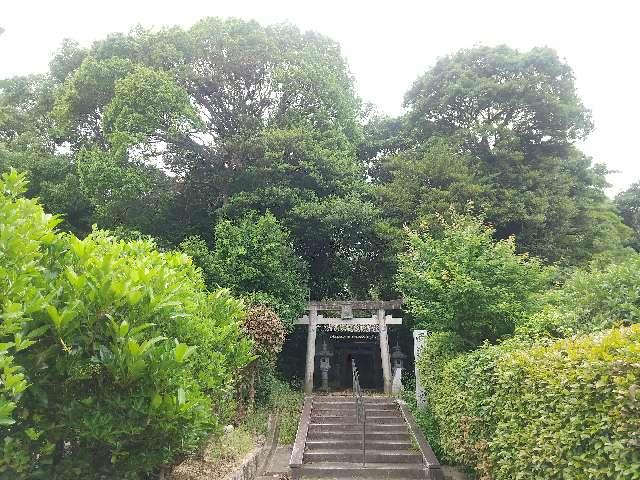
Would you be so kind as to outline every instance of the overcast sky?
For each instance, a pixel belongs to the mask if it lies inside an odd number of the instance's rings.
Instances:
[[[640,179],[640,155],[636,146],[638,138],[637,116],[640,111],[640,2],[633,0],[592,0],[428,1],[386,1],[326,0],[318,1],[290,0],[274,1],[258,0],[162,1],[158,0],[62,1],[4,0],[0,7],[0,26],[6,30],[0,37],[0,78],[46,71],[48,62],[63,38],[71,38],[87,45],[113,31],[127,32],[137,23],[149,28],[176,24],[188,26],[205,16],[232,16],[255,19],[263,23],[291,22],[303,29],[316,30],[339,41],[355,78],[360,96],[378,106],[379,110],[391,114],[400,114],[403,95],[415,78],[431,66],[439,57],[476,44],[494,45],[503,43],[522,50],[537,46],[552,46],[574,68],[579,94],[593,113],[595,130],[581,148],[594,159],[621,173],[609,175],[612,194]]]

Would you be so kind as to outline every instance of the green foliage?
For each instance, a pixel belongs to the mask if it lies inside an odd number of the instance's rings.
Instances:
[[[569,265],[587,261],[595,254],[624,245],[629,236],[604,194],[606,170],[600,166],[591,167],[591,160],[573,146],[573,142],[587,135],[591,129],[590,114],[577,96],[572,70],[550,48],[535,48],[527,52],[520,52],[505,46],[464,49],[442,59],[416,81],[404,99],[409,110],[405,117],[400,150],[408,150],[410,160],[415,146],[426,145],[435,138],[446,138],[458,157],[461,153],[470,158],[472,169],[461,172],[457,160],[441,180],[437,169],[417,191],[421,195],[439,195],[456,203],[459,195],[469,196],[495,227],[500,239],[516,234],[518,249],[548,261]],[[405,215],[418,210],[440,210],[439,197],[427,198],[433,205],[423,206],[418,199],[407,195],[409,202]],[[402,170],[392,166],[391,178],[381,177],[392,193],[403,186]],[[442,180],[452,183],[439,193]],[[377,158],[373,165],[385,164]],[[425,163],[433,162],[433,158],[426,157]]]
[[[428,341],[428,345],[419,361],[420,375],[430,396],[424,415],[435,420],[435,443],[442,448],[444,460],[471,468],[482,479],[506,480],[515,478],[640,479],[640,458],[637,447],[639,418],[637,391],[640,329],[635,325],[553,342],[542,342],[531,346],[529,341],[514,339],[497,346],[486,345],[470,353],[452,355],[450,338],[434,335]]]
[[[26,195],[32,198],[37,196],[48,211],[63,212],[63,226],[79,234],[84,234],[90,230],[91,208],[80,187],[74,159],[70,156],[55,151],[55,139],[51,137],[52,121],[49,112],[53,108],[55,84],[46,76],[16,77],[16,78],[0,81],[0,172],[8,171],[12,168],[28,172],[29,183],[27,187]]]
[[[493,341],[512,333],[517,323],[535,309],[535,295],[542,291],[549,279],[549,270],[543,267],[537,259],[515,253],[515,239],[493,241],[493,229],[482,224],[480,219],[451,212],[451,220],[442,220],[420,231],[408,231],[408,251],[401,255],[398,277],[398,286],[404,296],[409,311],[415,319],[415,327],[441,332],[455,332],[468,346],[476,346],[487,340]]]
[[[120,241],[98,230],[83,240],[52,230],[59,219],[45,214],[37,202],[17,197],[25,181],[14,172],[2,176],[0,199],[2,238],[0,280],[3,290],[1,341],[2,386],[0,401],[3,444],[0,471],[17,478],[66,478],[77,475],[93,479],[107,473],[123,478],[137,478],[174,459],[177,454],[189,452],[233,413],[233,398],[237,372],[251,360],[251,343],[240,336],[240,322],[244,315],[243,305],[223,290],[209,294],[200,275],[187,256],[176,252],[159,253],[149,240]]]
[[[237,19],[205,18],[189,29],[173,28],[150,31],[139,28],[127,35],[113,34],[84,50],[72,41],[65,41],[51,62],[51,75],[46,82],[28,82],[28,88],[14,82],[9,85],[22,94],[16,95],[7,87],[7,110],[13,113],[6,125],[7,137],[23,123],[45,122],[44,134],[50,148],[63,144],[70,149],[68,167],[74,171],[82,203],[89,211],[75,212],[72,201],[61,205],[75,231],[86,231],[87,220],[104,228],[122,226],[148,234],[174,245],[194,233],[211,242],[211,224],[221,217],[241,219],[251,211],[271,212],[291,230],[297,253],[319,261],[310,265],[310,284],[324,295],[350,295],[371,289],[359,279],[376,277],[361,260],[355,270],[346,254],[365,257],[368,240],[374,236],[372,223],[363,235],[335,236],[332,224],[318,217],[318,239],[327,241],[321,252],[306,234],[305,217],[320,200],[337,198],[349,206],[347,222],[354,224],[373,207],[366,195],[365,169],[356,155],[361,136],[360,106],[348,68],[336,42],[312,32],[303,33],[291,25],[266,26]],[[21,115],[25,100],[34,98],[44,106]],[[35,85],[51,85],[49,94]],[[0,114],[0,140],[4,133]],[[377,248],[385,244],[377,239]]]
[[[491,461],[489,446],[500,413],[496,408],[496,393],[493,377],[497,362],[502,352],[515,347],[514,342],[507,342],[497,346],[486,345],[472,352],[455,355],[451,350],[451,339],[435,336],[428,344],[443,345],[419,360],[419,370],[427,391],[431,391],[426,414],[433,416],[437,430],[436,442],[441,446],[445,460],[450,462],[473,468],[483,480],[491,478]],[[427,364],[432,360],[437,367],[431,370]]]
[[[622,217],[626,225],[632,228],[634,233],[633,246],[636,250],[640,250],[640,183],[636,182],[630,186],[627,190],[619,193],[615,199],[615,206]]]
[[[82,194],[92,207],[92,219],[105,228],[123,227],[168,238],[173,238],[172,226],[163,221],[171,215],[172,201],[172,186],[170,181],[162,171],[154,166],[136,162],[127,162],[120,153],[93,148],[81,150],[76,156],[78,163],[76,167],[77,177]]]
[[[301,412],[304,396],[299,388],[292,388],[292,386],[275,376],[272,370],[264,369],[260,374],[258,378],[257,389],[257,405],[259,409],[266,408],[272,413],[279,415],[279,434],[278,441],[280,445],[286,445],[294,443]]]
[[[314,298],[332,298],[377,297],[390,293],[391,274],[386,263],[387,240],[382,234],[382,226],[380,222],[380,210],[360,195],[353,193],[346,197],[332,196],[298,205],[291,213],[291,226],[300,242],[300,249],[303,257],[310,265],[310,271],[313,272],[312,287]]]
[[[462,212],[470,201],[481,199],[485,195],[485,187],[481,183],[469,156],[459,154],[445,138],[432,138],[426,145],[386,157],[381,162],[380,168],[384,169],[389,181],[376,186],[377,198],[393,225],[399,227],[408,224],[413,224],[420,218],[434,218],[436,214],[446,215],[452,207]]]
[[[41,324],[51,301],[48,285],[61,269],[60,260],[63,249],[63,242],[54,232],[54,227],[60,222],[58,218],[44,213],[36,201],[19,197],[27,189],[24,176],[13,170],[0,176],[0,274],[0,309],[2,321],[0,325],[0,430],[3,440],[3,449],[0,453],[0,473],[13,469],[21,472],[29,468],[29,449],[33,450],[34,454],[46,455],[51,453],[51,443],[47,442],[31,447],[32,440],[37,440],[41,433],[28,425],[23,425],[23,398],[31,381],[28,368],[30,364],[23,358],[26,352],[47,333],[50,327]]]
[[[158,148],[153,143],[185,138],[199,126],[199,119],[190,102],[187,92],[176,84],[169,74],[155,71],[147,67],[137,66],[133,71],[115,82],[113,99],[105,109],[104,125],[111,144],[117,146],[122,143],[126,147],[149,143],[155,154]]]
[[[568,65],[560,60],[556,52],[549,48],[535,48],[528,52],[522,53],[503,45],[496,47],[478,47],[461,50],[455,54],[441,58],[432,69],[419,78],[405,96],[405,105],[411,108],[410,117],[416,128],[437,130],[447,132],[465,129],[470,137],[477,136],[478,143],[487,142],[487,135],[500,133],[504,130],[511,130],[532,145],[563,144],[584,137],[592,128],[589,113],[578,98],[575,88],[573,73]],[[448,110],[442,106],[451,106]]]
[[[559,477],[581,479],[640,479],[640,437],[640,401],[638,392],[640,351],[640,326],[626,327],[556,342],[548,346],[535,346],[529,349],[517,350],[503,357],[496,379],[500,402],[497,410],[500,416],[491,445],[495,479],[523,478],[530,479]]]
[[[577,269],[561,286],[545,293],[544,308],[527,319],[518,329],[519,335],[549,335],[557,337],[565,337],[578,333],[593,332],[623,324],[627,325],[640,322],[640,293],[637,288],[640,283],[640,255],[632,254],[625,258],[602,266],[597,264],[581,269]]]
[[[633,236],[604,195],[606,170],[581,153],[573,144],[591,131],[590,114],[578,98],[571,68],[548,47],[521,52],[505,46],[470,48],[442,58],[417,80],[405,97],[407,114],[397,118],[378,117],[371,106],[362,106],[340,48],[332,39],[288,25],[266,26],[238,19],[205,18],[190,28],[136,29],[128,34],[112,34],[87,48],[66,40],[51,60],[50,74],[4,80],[0,84],[0,169],[27,169],[31,180],[29,196],[39,196],[46,207],[64,214],[65,227],[83,236],[94,222],[106,229],[121,227],[154,236],[163,245],[174,246],[193,234],[213,245],[211,225],[221,218],[240,220],[250,212],[271,213],[290,231],[296,253],[308,263],[308,284],[314,298],[390,297],[397,295],[393,282],[403,224],[415,228],[422,219],[446,213],[450,206],[461,212],[468,201],[495,227],[497,238],[516,237],[516,249],[562,267],[587,263],[595,258],[620,256]]]
[[[215,243],[213,249],[209,251],[202,239],[192,238],[180,245],[184,252],[192,255],[204,272],[211,285],[223,285],[231,289],[235,294],[245,296],[250,303],[268,305],[278,313],[286,325],[291,325],[299,313],[303,310],[308,298],[304,264],[294,250],[289,234],[272,214],[267,213],[263,215],[250,215],[239,221],[223,220],[215,226]]]

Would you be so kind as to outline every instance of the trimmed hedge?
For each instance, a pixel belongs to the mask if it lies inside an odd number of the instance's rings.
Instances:
[[[435,420],[437,428],[428,433],[436,433],[439,437],[430,439],[442,447],[444,460],[467,466],[482,479],[611,479],[640,480],[640,324],[562,340],[546,340],[529,347],[523,340],[513,339],[496,346],[486,345],[472,352],[455,354],[455,342],[450,335],[437,334],[430,337],[429,344],[439,345],[439,349],[429,350],[419,359],[420,374],[430,394],[427,411]]]
[[[501,357],[496,378],[497,382],[499,419],[491,446],[492,457],[495,463],[495,479],[519,478],[526,479],[552,478],[583,479],[640,479],[640,324],[601,332],[591,335],[557,341],[548,345],[512,351]]]

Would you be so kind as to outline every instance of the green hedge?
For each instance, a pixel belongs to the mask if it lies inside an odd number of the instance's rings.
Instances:
[[[498,346],[484,346],[472,352],[455,354],[450,335],[436,334],[427,342],[439,347],[426,352],[419,360],[421,375],[431,396],[425,413],[434,417],[437,428],[427,433],[438,434],[434,440],[444,452],[444,460],[466,466],[481,479],[615,479],[640,480],[640,324],[573,338],[546,342],[529,347],[523,340],[513,339]]]
[[[239,370],[252,360],[250,343],[241,336],[240,322],[245,314],[243,304],[223,290],[208,293],[200,272],[183,252],[159,252],[150,240],[122,241],[97,230],[83,240],[55,230],[56,218],[44,213],[37,202],[19,197],[25,180],[13,171],[0,178],[0,304],[2,319],[0,334],[0,478],[24,479],[53,478],[140,478],[180,455],[194,450],[233,413],[235,386]]]

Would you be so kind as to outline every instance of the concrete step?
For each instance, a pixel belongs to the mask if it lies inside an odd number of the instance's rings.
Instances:
[[[345,431],[310,431],[307,437],[307,441],[337,441],[341,440],[348,441],[361,441],[362,437],[362,431],[351,432]],[[379,432],[366,431],[366,438],[367,442],[374,441],[404,441],[409,442],[411,438],[407,430],[401,433]]]
[[[325,416],[355,416],[357,412],[354,407],[348,408],[330,408],[332,409],[318,408],[314,407],[312,410],[312,415]],[[401,416],[401,412],[397,409],[382,409],[365,407],[365,411],[368,417],[385,416]]]
[[[362,436],[357,439],[343,439],[321,440],[308,440],[306,446],[308,450],[348,449],[362,449]],[[366,449],[377,450],[410,450],[412,446],[410,440],[373,440],[367,439],[365,446]]]
[[[358,402],[354,399],[341,399],[337,400],[331,399],[312,399],[312,405],[324,405],[343,406],[347,406],[354,405]],[[397,405],[395,399],[388,399],[376,400],[364,399],[363,403],[368,406],[380,406]]]
[[[358,411],[355,409],[343,409],[337,410],[312,408],[311,415],[316,416],[334,416],[343,417],[356,416]],[[402,417],[401,411],[397,410],[380,410],[378,409],[374,410],[368,409],[363,410],[367,415],[367,417],[390,416]]]
[[[309,423],[309,433],[319,432],[363,432],[363,424],[330,423]],[[405,424],[394,424],[390,425],[386,424],[371,424],[366,426],[366,433],[407,433],[407,428]]]
[[[356,412],[356,405],[342,406],[326,405],[322,405],[313,405],[312,408],[313,411],[319,411],[326,412],[329,414],[333,413],[338,412],[338,414],[343,413]],[[392,413],[399,412],[398,408],[394,405],[377,405],[373,406],[365,405],[364,408],[366,412],[379,413],[390,412]]]
[[[386,479],[390,480],[411,479],[425,479],[424,465],[420,464],[397,464],[375,463],[367,464],[363,467],[361,463],[351,463],[347,462],[331,463],[322,462],[311,464],[303,464],[302,469],[302,474],[303,478],[320,478],[343,479]]]
[[[317,416],[312,414],[311,419],[311,423],[323,424],[340,423],[359,424],[357,417],[335,416]],[[367,428],[371,425],[383,424],[388,425],[405,425],[404,419],[400,416],[368,417],[366,419]]]
[[[360,449],[328,449],[324,450],[311,450],[305,451],[303,458],[303,463],[332,462],[358,462],[363,460],[363,451]],[[422,455],[412,450],[371,450],[367,449],[365,453],[365,461],[368,463],[411,463],[416,464],[422,462]]]
[[[366,408],[365,410],[367,417],[388,416],[395,416],[402,417],[402,413],[397,409],[376,409]]]
[[[317,397],[312,400],[313,404],[318,404],[347,405],[351,404],[352,405],[356,403],[356,399],[353,397]],[[363,401],[366,405],[396,405],[396,401],[394,399],[387,397],[365,397]]]

